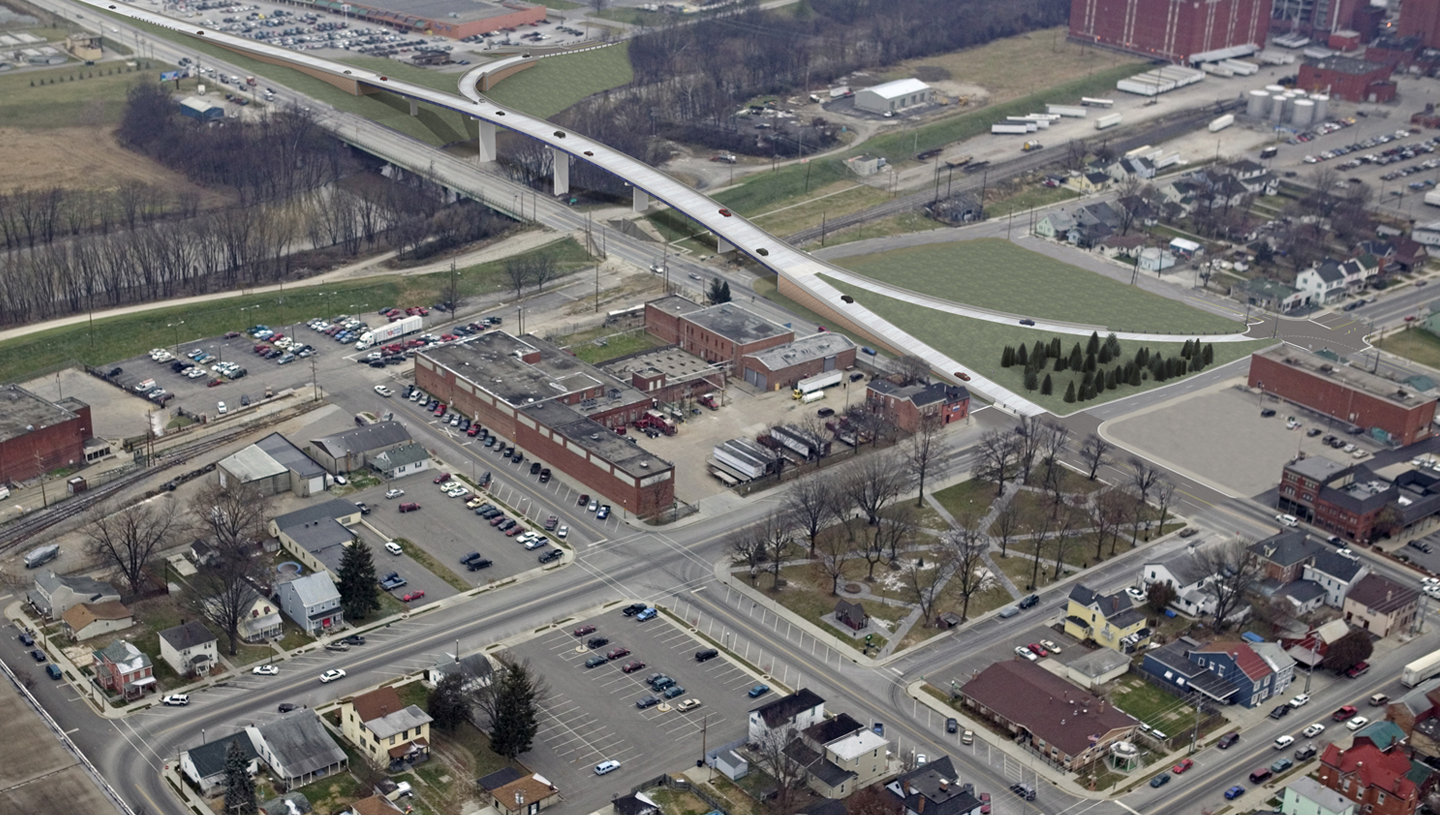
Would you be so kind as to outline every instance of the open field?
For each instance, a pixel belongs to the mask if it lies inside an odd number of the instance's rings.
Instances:
[[[1021,190],[1013,195],[988,201],[986,207],[992,217],[998,218],[1012,211],[1019,212],[1034,208],[1046,206],[1077,198],[1079,194],[1072,190],[1062,187],[1053,188],[1036,185]]]
[[[1100,71],[1119,68],[1126,65],[1144,65],[1145,61],[1137,57],[1080,45],[1066,40],[1066,27],[1056,27],[1001,39],[976,47],[901,63],[881,75],[884,81],[913,77],[932,66],[944,69],[954,80],[983,87],[993,103],[1033,94],[1080,77],[1089,77]],[[1050,101],[1065,104],[1078,103],[1078,97],[1071,99],[1056,96]],[[943,91],[945,80],[935,82]]]
[[[160,71],[173,70],[172,66],[157,62],[147,62],[150,70],[128,69],[122,64],[104,64],[86,67],[78,64],[62,66],[47,70],[0,75],[0,122],[8,128],[39,129],[84,127],[97,128],[118,123],[128,87],[139,81],[157,82]]]
[[[394,59],[361,55],[348,55],[338,61],[381,73],[390,77],[410,82],[448,93],[458,93],[458,81],[464,72],[443,72],[405,63]]]
[[[536,65],[501,81],[486,95],[498,103],[512,107],[534,116],[549,118],[594,94],[629,84],[634,79],[628,52],[630,46],[627,41],[610,47],[542,59]]]
[[[200,195],[202,209],[217,206],[229,198],[222,191],[196,186],[183,176],[120,146],[108,128],[61,128],[41,130],[21,130],[0,126],[0,143],[5,145],[5,162],[0,167],[0,189],[56,187],[96,191],[115,187],[125,181],[140,181],[175,193],[192,192]]]
[[[874,238],[928,231],[947,227],[931,219],[921,212],[911,211],[866,222],[826,237],[821,245],[833,245]]]
[[[820,225],[825,218],[846,215],[866,209],[889,200],[890,195],[887,191],[843,180],[823,189],[816,189],[810,199],[756,215],[752,219],[757,225],[773,234],[783,237],[812,226]]]
[[[1194,335],[1244,332],[1244,325],[1062,262],[996,237],[977,240],[911,247],[871,255],[840,259],[839,264],[857,273],[894,286],[957,303],[1030,317],[1107,327],[1111,330]]]
[[[808,189],[817,192],[839,182],[853,182],[854,177],[839,158],[814,159],[806,164],[792,164],[769,173],[761,173],[747,179],[738,185],[713,195],[714,199],[747,217],[812,198],[806,191],[808,166]]]
[[[1385,337],[1378,346],[1385,351],[1440,370],[1440,338],[1423,330],[1413,329]]]
[[[862,301],[868,309],[969,368],[1058,415],[1063,415],[1182,380],[1174,377],[1163,384],[1146,377],[1139,386],[1120,385],[1115,391],[1105,390],[1097,399],[1085,402],[1066,403],[1063,398],[1067,383],[1079,379],[1074,371],[1051,373],[1055,387],[1051,395],[1041,395],[1040,390],[1026,391],[1023,386],[1023,370],[1018,366],[1001,368],[1000,359],[1005,345],[1033,344],[1037,341],[1049,341],[1054,334],[1022,327],[993,323],[932,310],[856,288],[846,283],[821,275],[830,284]],[[1214,343],[1213,364],[1207,370],[1244,357],[1253,351],[1274,344],[1268,339],[1251,341]],[[1178,356],[1183,342],[1151,343],[1121,341],[1121,360],[1130,360],[1142,345],[1166,357]],[[1062,345],[1067,348],[1077,341],[1084,344],[1085,336],[1062,336]]]
[[[96,366],[143,353],[149,348],[173,344],[175,337],[166,324],[183,318],[188,333],[198,337],[214,336],[256,324],[282,326],[335,312],[335,303],[362,300],[376,305],[411,302],[435,302],[449,283],[449,271],[423,275],[383,276],[350,283],[336,281],[286,290],[283,305],[277,292],[230,296],[218,295],[203,307],[185,305],[156,308],[137,313],[95,320],[93,333],[85,323],[30,334],[0,343],[0,381],[15,381],[42,369],[76,360]],[[510,285],[502,260],[458,270],[461,297],[509,289]],[[555,253],[563,275],[588,265],[589,257],[579,245],[567,237],[534,251]],[[349,297],[335,297],[341,291]]]

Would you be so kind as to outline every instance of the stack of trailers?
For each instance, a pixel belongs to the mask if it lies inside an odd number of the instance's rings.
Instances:
[[[1039,125],[1033,121],[1008,121],[1002,122],[998,122],[991,125],[991,134],[1016,135],[1023,135],[1035,132],[1039,129]]]
[[[1259,66],[1253,63],[1245,61],[1232,59],[1222,60],[1220,64],[1229,69],[1235,74],[1243,76],[1248,76],[1256,74],[1259,70]]]
[[[749,439],[735,438],[715,446],[712,451],[712,456],[708,463],[712,473],[720,480],[730,486],[748,482],[760,478],[773,471],[776,461],[775,454]]]
[[[1117,90],[1144,96],[1154,96],[1199,82],[1206,76],[1204,71],[1169,64],[1120,81],[1116,84]]]

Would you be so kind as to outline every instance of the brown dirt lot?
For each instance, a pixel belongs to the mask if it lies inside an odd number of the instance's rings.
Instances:
[[[138,180],[175,192],[196,192],[202,195],[202,208],[217,206],[226,198],[221,194],[195,185],[182,176],[122,147],[107,129],[67,128],[32,130],[0,127],[0,143],[5,145],[6,161],[0,167],[0,189],[8,190],[15,187],[58,186],[66,188],[94,190],[114,187],[123,181]]]
[[[938,66],[949,72],[950,79],[929,83],[945,93],[966,95],[966,86],[978,85],[988,92],[988,102],[992,104],[1023,96],[1089,75],[1092,71],[1143,61],[1138,58],[1078,45],[1066,40],[1067,28],[1057,27],[999,40],[977,47],[903,63],[884,73],[883,78],[889,80],[915,76],[917,68],[924,66]],[[1078,100],[1055,99],[1056,104],[1076,104]]]

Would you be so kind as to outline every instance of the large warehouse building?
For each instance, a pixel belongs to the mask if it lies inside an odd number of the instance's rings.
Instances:
[[[1199,55],[1244,45],[1264,46],[1272,5],[1271,0],[1209,0],[1205,2],[1176,2],[1172,0],[1072,0],[1070,19],[1070,37],[1076,40],[1176,62],[1186,62]]]
[[[673,464],[650,454],[617,432],[655,406],[655,397],[533,336],[517,337],[495,330],[458,344],[423,350],[416,358],[416,385],[515,445],[529,456],[558,469],[627,512],[647,517],[671,506],[674,500]]]
[[[547,10],[544,5],[508,0],[489,2],[482,0],[387,0],[371,3],[341,2],[337,0],[288,0],[291,4],[391,27],[403,31],[461,39],[468,37],[537,22],[546,18]]]
[[[1327,92],[1330,96],[1358,103],[1382,103],[1394,100],[1398,87],[1390,79],[1394,66],[1343,56],[1336,55],[1318,59],[1307,59],[1298,72],[1297,87],[1306,90]]]
[[[0,483],[23,481],[63,467],[82,466],[86,461],[85,444],[93,435],[90,406],[76,399],[68,397],[52,403],[16,385],[0,386]]]
[[[1344,424],[1353,425],[1377,436],[1382,436],[1399,445],[1408,445],[1431,436],[1437,397],[1431,392],[1421,392],[1404,384],[1370,373],[1355,365],[1344,365],[1335,360],[1287,346],[1252,354],[1249,373],[1249,386],[1310,409]]]

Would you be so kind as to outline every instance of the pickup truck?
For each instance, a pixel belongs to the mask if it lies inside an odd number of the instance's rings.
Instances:
[[[383,590],[390,591],[406,585],[408,581],[396,572],[391,572],[380,579],[380,585]]]
[[[1344,705],[1332,714],[1332,719],[1338,722],[1347,720],[1356,715],[1358,709],[1350,705]]]

